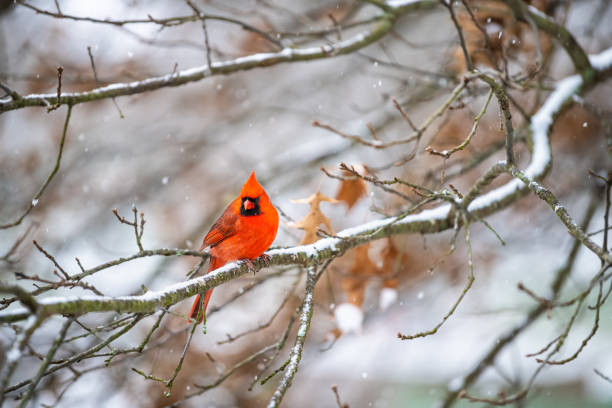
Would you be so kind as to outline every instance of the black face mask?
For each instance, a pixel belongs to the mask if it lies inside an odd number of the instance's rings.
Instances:
[[[259,203],[260,197],[253,198],[251,197],[242,197],[241,199],[240,216],[251,216],[260,215],[261,213],[260,207]],[[247,207],[251,207],[248,210]]]

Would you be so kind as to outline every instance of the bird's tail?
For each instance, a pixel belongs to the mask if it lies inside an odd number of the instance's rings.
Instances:
[[[198,321],[198,324],[202,322],[206,312],[208,304],[210,300],[213,290],[209,289],[203,294],[204,298],[203,302],[201,302],[201,294],[197,295],[191,309],[189,317],[190,320],[194,320],[198,318],[198,315],[200,311],[200,305],[203,304],[203,310]],[[218,261],[217,258],[211,257],[210,260],[208,272],[209,273],[214,270],[221,266]]]
[[[191,309],[190,314],[190,320],[194,320],[197,319],[200,310],[200,306],[201,302],[200,301],[201,295],[197,295]],[[210,298],[212,294],[212,289],[210,289],[204,293],[203,311],[199,318],[198,323],[202,322],[207,309],[207,306],[209,302]]]

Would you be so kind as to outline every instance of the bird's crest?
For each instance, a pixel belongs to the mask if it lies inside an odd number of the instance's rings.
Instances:
[[[264,189],[258,182],[255,175],[254,170],[248,179],[243,186],[241,190],[240,197],[250,197],[255,198],[260,196],[265,193]]]

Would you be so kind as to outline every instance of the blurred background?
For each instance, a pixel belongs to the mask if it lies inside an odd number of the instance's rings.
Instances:
[[[305,233],[290,224],[306,215],[309,206],[291,202],[319,191],[339,203],[323,202],[319,210],[330,219],[331,233],[407,209],[407,201],[360,180],[342,181],[325,176],[321,167],[336,175],[342,161],[380,179],[400,178],[435,189],[452,185],[464,193],[491,164],[505,156],[500,148],[470,170],[451,179],[461,166],[503,140],[497,103],[494,97],[470,146],[448,160],[425,152],[427,145],[442,151],[463,141],[487,96],[485,88],[472,87],[425,133],[420,143],[377,150],[312,125],[314,120],[370,140],[369,123],[383,141],[404,138],[413,131],[391,101],[396,98],[417,127],[449,97],[465,70],[456,30],[445,7],[438,7],[401,16],[388,36],[347,56],[270,66],[208,78],[187,85],[77,105],[72,112],[59,171],[26,220],[15,228],[0,230],[0,256],[25,236],[9,260],[0,260],[0,279],[32,289],[32,281],[16,279],[15,271],[51,278],[53,266],[31,243],[34,238],[71,274],[80,272],[75,257],[87,268],[137,252],[132,229],[117,222],[112,209],[127,217],[135,205],[145,216],[144,248],[200,248],[201,239],[253,170],[273,201],[284,213],[275,246],[295,246]],[[435,336],[400,342],[396,333],[417,333],[435,326],[455,302],[467,280],[466,245],[461,237],[453,254],[446,256],[453,233],[397,236],[360,247],[335,260],[317,286],[313,320],[300,369],[283,404],[288,407],[337,407],[332,385],[336,385],[342,402],[352,407],[435,406],[455,380],[466,374],[496,340],[522,320],[536,302],[516,288],[519,281],[545,297],[557,268],[565,262],[573,240],[547,205],[530,195],[487,219],[507,244],[503,246],[481,223],[471,229],[476,282],[457,310]],[[194,390],[194,384],[208,384],[233,365],[282,335],[304,289],[301,271],[270,269],[223,284],[213,295],[206,336],[197,330],[169,399],[163,386],[134,373],[131,368],[169,379],[184,348],[189,300],[177,305],[162,326],[168,341],[140,356],[95,370],[105,359],[90,359],[74,366],[83,374],[59,371],[42,382],[35,406],[166,406]],[[139,80],[207,64],[201,21],[169,26],[148,23],[115,25],[43,15],[20,3],[0,2],[0,81],[23,95],[56,92],[58,66],[63,66],[63,92],[87,91],[101,85]],[[587,232],[603,228],[603,192],[589,172],[610,169],[609,151],[612,87],[607,81],[585,96],[585,104],[564,112],[553,131],[553,168],[544,182],[579,221],[594,196],[598,207]],[[43,108],[27,108],[0,114],[0,224],[11,222],[26,208],[55,164],[67,107],[48,112]],[[381,13],[375,6],[355,1],[192,1],[205,13],[231,17],[263,30],[284,45],[311,46],[352,37],[369,26],[361,25],[335,32],[329,28],[367,20]],[[612,384],[595,374],[593,368],[612,377],[612,310],[609,303],[602,307],[598,333],[574,362],[544,369],[527,399],[512,405],[532,407],[603,407],[612,405]],[[574,72],[564,51],[546,37],[538,44],[527,25],[515,25],[482,2],[472,2],[486,22],[487,33],[514,72],[529,71],[539,47],[547,59],[535,87],[515,88],[512,94],[527,113],[536,110],[556,81]],[[524,355],[538,351],[561,333],[574,309],[552,309],[503,350],[474,386],[474,394],[490,397],[524,387],[538,363]],[[185,257],[146,257],[105,270],[86,279],[106,295],[140,294],[141,284],[154,291],[183,280],[198,259]],[[612,8],[607,0],[551,0],[532,3],[564,24],[589,54],[612,47]],[[57,1],[26,1],[28,5],[58,14],[118,20],[174,17],[194,14],[186,2],[116,0],[101,2]],[[184,402],[182,406],[248,407],[266,404],[278,379],[247,389],[267,361],[264,357],[243,367],[217,387]],[[208,19],[207,28],[213,62],[278,50],[275,44],[235,24]],[[562,296],[569,298],[582,290],[600,267],[598,258],[581,248]],[[570,356],[593,327],[593,311],[582,310],[560,356]],[[157,317],[150,316],[115,343],[117,348],[138,345]],[[47,320],[32,345],[46,351],[58,329],[58,319]],[[29,378],[39,360],[27,356],[13,379]],[[217,343],[267,322],[278,311],[270,326],[228,343]],[[281,365],[295,337],[295,329],[268,373]],[[78,288],[57,290],[48,295],[82,295],[90,292]],[[521,166],[530,160],[526,145],[516,146]],[[4,326],[1,341],[6,349],[16,333]],[[82,320],[92,325],[113,314],[90,314]],[[89,343],[75,342],[59,352],[69,354]],[[468,27],[469,16],[456,5],[459,18]],[[525,122],[514,106],[515,127]],[[418,200],[418,195],[406,187],[405,193]],[[476,36],[465,28],[468,42]],[[95,62],[95,80],[88,49]],[[455,406],[475,405],[462,401]]]

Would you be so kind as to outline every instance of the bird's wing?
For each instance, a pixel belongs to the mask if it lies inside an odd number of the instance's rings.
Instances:
[[[201,250],[207,247],[213,247],[229,237],[235,234],[237,230],[236,226],[239,221],[239,216],[234,213],[231,204],[213,225],[205,237],[202,245]]]

